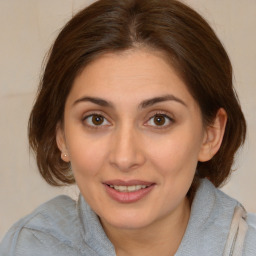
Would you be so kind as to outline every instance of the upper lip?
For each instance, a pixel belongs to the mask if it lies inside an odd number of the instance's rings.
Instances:
[[[126,181],[118,179],[114,180],[109,180],[102,183],[108,185],[125,186],[142,185],[150,186],[151,185],[156,184],[153,182],[144,181],[140,180],[130,180]]]

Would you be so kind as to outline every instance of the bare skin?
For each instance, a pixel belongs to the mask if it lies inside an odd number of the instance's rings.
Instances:
[[[89,64],[75,80],[65,105],[64,124],[57,127],[57,143],[64,161],[71,162],[72,169],[78,186],[84,198],[99,217],[107,235],[114,246],[118,256],[135,255],[147,256],[154,255],[168,256],[174,255],[180,244],[186,229],[190,214],[190,207],[186,195],[192,183],[198,161],[207,161],[213,157],[220,147],[224,132],[227,117],[224,110],[220,109],[213,124],[208,127],[204,127],[199,106],[189,92],[184,82],[178,75],[175,70],[164,58],[162,54],[145,49],[135,49],[126,52],[105,54]]]

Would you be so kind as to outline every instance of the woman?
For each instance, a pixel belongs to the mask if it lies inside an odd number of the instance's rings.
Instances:
[[[44,179],[53,186],[77,183],[81,193],[77,203],[65,196],[58,197],[41,206],[28,216],[16,223],[7,234],[1,245],[1,255],[177,255],[256,255],[256,217],[246,213],[242,205],[217,189],[229,176],[235,153],[244,141],[246,133],[246,123],[232,84],[232,68],[227,54],[213,31],[201,16],[180,2],[172,0],[100,0],[80,12],[70,20],[60,33],[52,47],[29,122],[29,138],[31,147],[35,151],[38,167]]]

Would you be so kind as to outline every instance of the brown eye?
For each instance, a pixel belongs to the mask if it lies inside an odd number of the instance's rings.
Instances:
[[[93,124],[97,126],[98,125],[99,125],[103,124],[104,120],[104,118],[102,116],[98,115],[93,115],[92,118],[92,120],[91,120]]]
[[[83,123],[84,121],[87,126],[96,127],[109,126],[110,124],[107,119],[103,116],[98,114],[92,114],[88,116],[87,115],[84,119],[83,117]]]
[[[154,121],[155,125],[160,126],[164,125],[166,121],[166,117],[162,115],[157,115],[154,117]]]
[[[145,125],[154,127],[159,128],[165,128],[167,127],[175,121],[172,118],[165,114],[156,114],[150,118]]]

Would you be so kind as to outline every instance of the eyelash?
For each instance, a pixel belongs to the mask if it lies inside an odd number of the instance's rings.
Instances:
[[[100,113],[92,113],[88,115],[86,115],[86,116],[82,118],[82,122],[85,123],[86,126],[92,129],[99,129],[105,126],[109,126],[111,125],[110,123],[104,115]],[[107,125],[105,124],[101,125],[103,124],[98,125],[93,124],[90,124],[86,121],[90,118],[94,118],[92,117],[98,117],[103,119],[103,123],[105,122],[109,122],[108,123]],[[92,123],[92,121],[90,122]]]
[[[168,128],[171,124],[175,122],[176,121],[165,112],[157,111],[159,112],[156,112],[150,117],[146,123],[147,123],[151,120],[152,120],[158,116],[160,117],[164,117],[165,119],[165,123],[163,125],[159,125],[159,126],[155,124],[156,125],[148,125],[146,126],[151,126],[157,129],[163,129]],[[167,125],[166,123],[166,119],[169,123]]]
[[[159,112],[156,112],[152,115],[150,117],[146,122],[144,125],[153,127],[157,129],[161,129],[168,128],[171,124],[175,122],[176,121],[172,118],[165,112],[157,111]],[[103,114],[94,112],[96,113],[91,113],[82,118],[82,122],[85,123],[86,126],[92,129],[98,129],[102,128],[106,126],[110,126],[111,124]],[[152,120],[157,117],[157,116],[165,118],[164,123],[163,125],[152,125],[146,124],[151,120]],[[94,118],[92,117],[98,117],[103,119],[103,123],[102,123],[98,125],[92,124],[92,119],[90,122],[91,124],[89,124],[87,120],[90,118]],[[166,122],[167,120],[168,124],[166,126]],[[104,124],[104,122],[106,122],[109,124]]]

